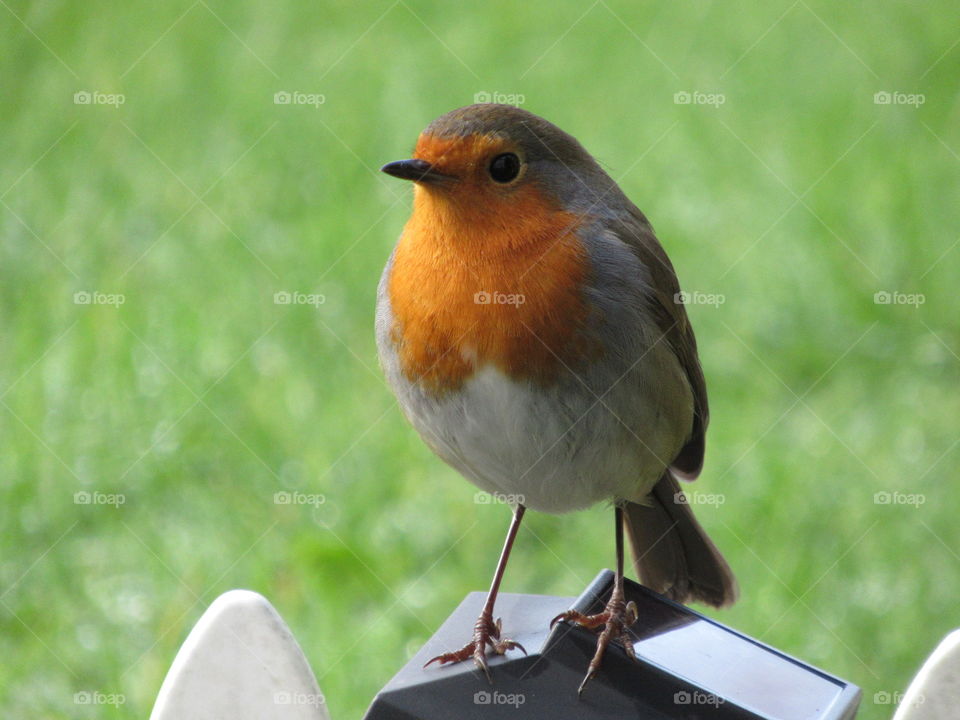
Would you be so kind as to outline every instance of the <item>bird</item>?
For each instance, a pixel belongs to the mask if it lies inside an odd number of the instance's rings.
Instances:
[[[572,610],[552,618],[599,631],[595,653],[578,690],[578,698],[598,670],[608,646],[614,640],[635,660],[629,629],[637,618],[637,607],[624,596],[624,533],[630,545],[638,578],[648,587],[677,602],[724,607],[734,602],[739,590],[730,567],[694,516],[679,482],[695,480],[702,471],[709,414],[705,379],[676,274],[649,221],[576,138],[534,113],[512,105],[482,103],[455,109],[433,120],[419,135],[411,158],[384,164],[383,173],[414,183],[412,211],[385,266],[377,290],[375,329],[380,365],[404,415],[433,452],[481,490],[512,499],[512,520],[481,612],[465,646],[430,659],[440,665],[472,660],[492,682],[486,654],[527,650],[506,636],[493,608],[525,510],[562,514],[606,502],[614,508],[616,571],[610,598],[601,612],[588,616]]]

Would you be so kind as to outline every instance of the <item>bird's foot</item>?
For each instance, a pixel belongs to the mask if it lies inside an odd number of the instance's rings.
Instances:
[[[497,655],[504,655],[508,650],[519,649],[526,655],[526,650],[519,643],[507,638],[501,638],[501,619],[492,620],[492,614],[484,612],[480,615],[474,627],[473,639],[457,651],[447,652],[433,658],[426,663],[425,667],[436,661],[441,664],[462,662],[472,657],[477,667],[483,670],[488,680],[492,685],[492,680],[486,658],[486,650],[488,645]]]
[[[610,599],[602,612],[594,615],[585,615],[573,610],[562,613],[551,621],[551,628],[561,620],[568,621],[589,629],[603,628],[598,638],[596,650],[583,680],[578,689],[579,698],[588,682],[595,676],[607,647],[612,640],[617,639],[629,658],[637,660],[628,628],[636,622],[638,614],[634,601],[626,602],[621,588],[615,587]]]

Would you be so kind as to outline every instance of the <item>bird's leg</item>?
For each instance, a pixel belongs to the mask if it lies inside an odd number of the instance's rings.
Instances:
[[[634,649],[629,629],[637,620],[637,608],[633,601],[626,603],[624,593],[624,555],[622,509],[618,504],[615,509],[617,568],[613,590],[609,600],[602,612],[594,615],[585,615],[573,610],[562,613],[551,620],[551,627],[560,620],[572,621],[578,625],[591,629],[604,626],[598,638],[595,653],[589,665],[588,670],[578,690],[578,698],[590,680],[595,676],[607,647],[613,639],[619,640],[629,658],[636,660]]]
[[[526,655],[526,650],[518,643],[507,638],[501,638],[501,619],[493,620],[493,609],[511,549],[517,534],[525,509],[524,505],[518,505],[515,510],[486,600],[480,615],[475,623],[472,640],[458,650],[442,654],[429,660],[424,667],[436,662],[442,664],[460,662],[472,657],[477,667],[483,670],[488,680],[492,685],[492,681],[486,659],[486,649],[488,645],[495,653],[502,655],[512,649],[519,649]]]

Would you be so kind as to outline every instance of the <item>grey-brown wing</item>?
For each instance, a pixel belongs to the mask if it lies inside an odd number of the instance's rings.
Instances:
[[[671,468],[680,478],[692,480],[698,476],[702,468],[705,449],[705,433],[709,417],[709,412],[705,380],[697,352],[696,340],[684,306],[680,299],[680,287],[673,267],[666,253],[654,234],[653,228],[640,210],[631,205],[629,217],[621,217],[615,229],[617,234],[631,249],[649,270],[652,288],[650,299],[650,308],[659,328],[686,372],[694,397],[694,417],[690,437],[671,464]]]

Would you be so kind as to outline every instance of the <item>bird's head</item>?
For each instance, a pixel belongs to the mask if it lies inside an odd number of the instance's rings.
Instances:
[[[522,222],[524,217],[554,211],[584,214],[609,200],[603,196],[613,183],[576,139],[542,118],[514,106],[494,104],[477,104],[452,111],[436,119],[421,133],[411,159],[392,162],[382,168],[383,172],[416,183],[415,209],[434,213],[452,224],[478,224],[490,230]]]

